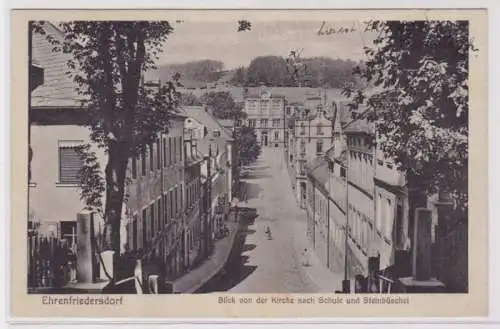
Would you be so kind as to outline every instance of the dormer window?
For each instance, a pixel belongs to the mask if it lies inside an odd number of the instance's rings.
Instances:
[[[213,137],[220,137],[220,131],[218,130],[214,130],[213,133]]]

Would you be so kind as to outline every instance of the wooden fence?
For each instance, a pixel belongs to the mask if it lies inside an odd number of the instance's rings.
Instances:
[[[31,233],[28,237],[28,288],[53,288],[62,287],[70,281],[70,270],[71,266],[76,266],[76,264],[70,264],[70,247],[66,240],[53,237],[40,236],[35,233]]]

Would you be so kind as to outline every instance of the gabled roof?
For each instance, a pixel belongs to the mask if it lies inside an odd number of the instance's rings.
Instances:
[[[216,154],[217,147],[221,153],[225,150],[226,143],[232,140],[232,138],[228,133],[228,132],[215,117],[208,112],[203,106],[183,106],[181,112],[187,117],[196,120],[207,128],[208,135],[196,142],[197,148],[203,155],[208,155],[210,147],[211,145],[213,154]],[[220,137],[213,137],[213,131],[220,131]]]
[[[72,56],[61,51],[53,51],[54,46],[46,39],[48,34],[49,35],[60,42],[64,41],[64,35],[57,27],[47,22],[42,26],[47,35],[36,33],[33,34],[32,49],[32,57],[34,62],[40,67],[44,69],[44,83],[32,92],[32,97],[31,106],[35,108],[38,107],[80,107],[83,98],[76,90],[77,85],[70,76],[65,73],[71,70],[67,66],[68,60],[72,59]]]
[[[326,189],[326,186],[330,177],[330,171],[329,173],[328,163],[324,156],[318,156],[311,161],[306,165],[306,169],[308,173],[308,175],[312,177],[319,185]]]

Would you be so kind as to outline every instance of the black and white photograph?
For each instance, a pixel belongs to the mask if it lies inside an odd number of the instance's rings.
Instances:
[[[28,103],[27,193],[26,244],[26,288],[28,294],[224,294],[231,304],[231,294],[333,294],[428,294],[469,294],[469,90],[469,60],[483,51],[471,37],[469,20],[374,20],[297,19],[283,20],[242,18],[197,20],[181,14],[174,20],[30,20],[27,27],[29,76]]]

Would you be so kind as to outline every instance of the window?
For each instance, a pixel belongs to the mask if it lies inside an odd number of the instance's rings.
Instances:
[[[166,167],[167,165],[167,147],[166,138],[163,138],[163,167]]]
[[[154,168],[154,147],[152,143],[149,146],[149,154],[150,170],[152,173],[155,169]]]
[[[183,150],[184,150],[182,137],[179,137],[179,160],[182,161],[183,161]]]
[[[256,119],[249,119],[248,121],[249,127],[255,127],[256,125]]]
[[[178,154],[177,151],[177,139],[175,138],[173,138],[173,163],[175,164],[177,161],[178,160],[177,155]]]
[[[404,237],[403,216],[403,206],[401,202],[397,203],[395,222],[396,220],[395,229],[395,239],[394,243],[395,243],[397,248],[403,248]]]
[[[394,216],[392,204],[391,200],[388,199],[387,202],[386,207],[386,215],[385,230],[384,234],[386,238],[390,238],[391,237],[393,222]]]
[[[72,246],[75,242],[76,244],[77,232],[77,225],[76,221],[61,221],[60,224],[60,230],[61,234],[60,238],[66,240],[69,246]]]
[[[132,233],[131,231],[132,237],[132,245],[130,246],[132,249],[133,250],[137,250],[138,248],[139,243],[138,230],[138,216],[137,214],[133,216],[132,227]]]
[[[161,231],[163,228],[161,224],[162,222],[162,198],[159,198],[156,203],[157,205],[157,206],[156,229],[157,231]]]
[[[183,200],[184,202],[183,193],[183,187],[184,186],[180,185],[180,197],[179,195],[180,201],[180,208],[181,212],[183,211],[184,207]]]
[[[174,213],[177,218],[177,215],[179,210],[178,203],[178,193],[177,186],[174,190]]]
[[[342,178],[345,178],[346,176],[346,169],[344,167],[340,167],[340,174]]]
[[[216,137],[220,137],[220,131],[218,130],[214,130],[213,132],[213,136]]]
[[[167,194],[165,194],[162,196],[163,202],[162,201],[163,207],[163,216],[162,227],[165,227],[166,224],[168,219],[168,205]]]
[[[306,152],[306,147],[305,143],[306,144],[304,139],[301,139],[300,144],[300,152],[301,154],[305,154]]]
[[[167,138],[169,139],[169,165],[172,164],[172,139],[171,137]]]
[[[156,149],[157,165],[157,169],[160,169],[161,167],[161,139],[157,139],[156,145]]]
[[[275,132],[274,134],[274,138],[275,140],[279,140],[279,132]]]
[[[135,179],[137,178],[137,161],[136,157],[133,157],[132,160],[131,170],[132,172],[132,178]]]
[[[317,127],[317,134],[319,135],[323,135],[322,127],[321,124],[318,124]]]
[[[375,201],[376,203],[376,207],[377,211],[376,218],[375,222],[376,228],[381,234],[382,232],[382,208],[382,196],[379,192]]]
[[[65,184],[80,184],[80,171],[84,165],[83,159],[78,150],[77,146],[63,146],[59,145],[59,182]]]
[[[317,154],[321,154],[323,151],[323,142],[322,140],[318,140],[316,144],[316,152]]]
[[[279,128],[280,126],[280,119],[273,119],[273,127],[275,128]]]
[[[155,216],[155,205],[154,203],[150,205],[149,213],[150,215],[150,233],[151,239],[153,239],[155,235],[156,230],[155,223],[156,225]]]
[[[261,119],[260,122],[261,128],[267,128],[268,124],[268,119]]]
[[[300,135],[305,135],[305,125],[306,124],[302,123],[300,125]]]
[[[144,208],[142,212],[142,231],[143,229],[142,236],[142,248],[145,248],[147,244],[149,234],[148,233],[149,229],[147,219],[147,208]]]
[[[141,154],[141,175],[144,176],[146,175],[147,168],[146,165],[146,151]]]
[[[170,218],[171,220],[174,219],[174,204],[173,191],[171,191],[169,192],[170,202]]]

